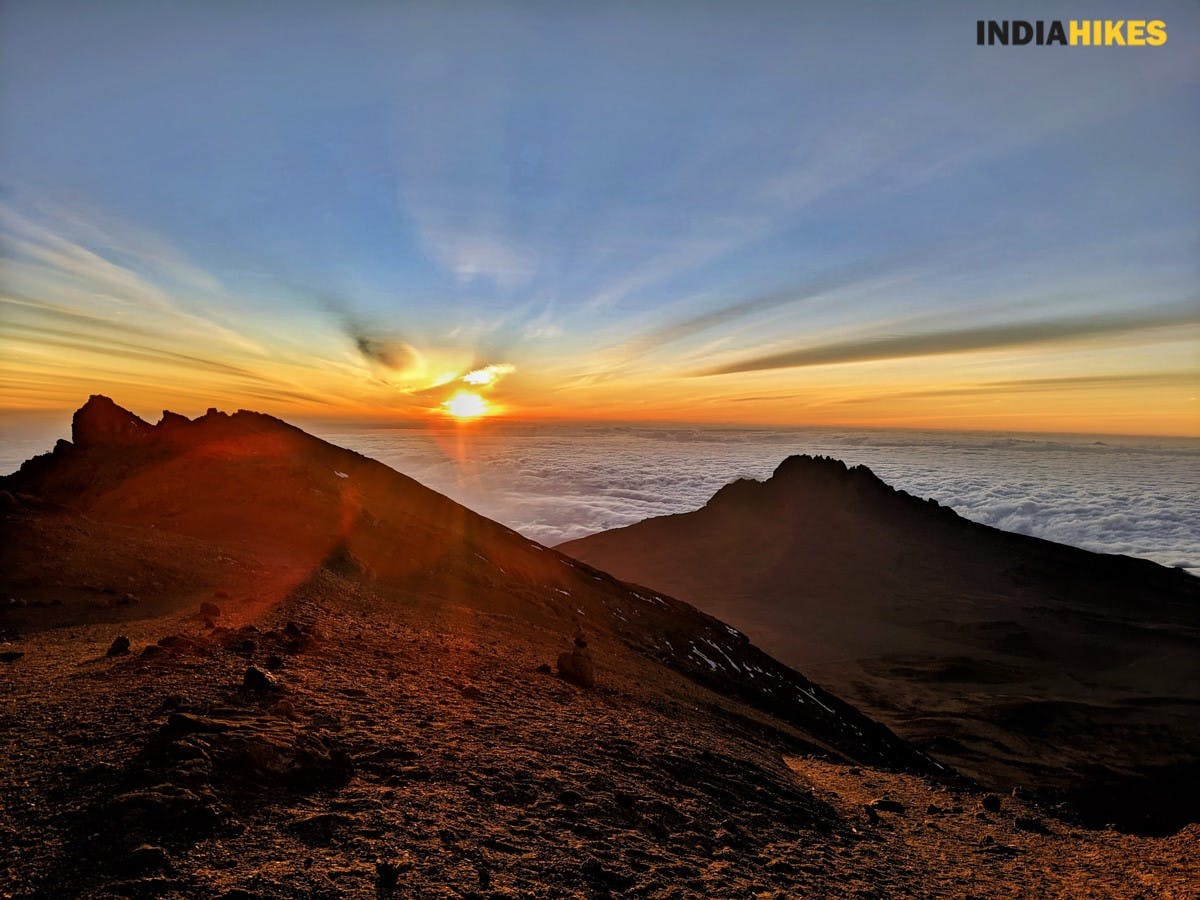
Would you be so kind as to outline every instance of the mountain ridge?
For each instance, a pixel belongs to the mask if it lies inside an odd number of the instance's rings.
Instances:
[[[72,417],[72,442],[60,441],[51,453],[34,459],[0,482],[0,490],[29,495],[125,526],[165,522],[173,532],[197,539],[226,541],[232,534],[268,558],[284,550],[304,562],[278,590],[283,595],[333,558],[382,582],[435,595],[481,586],[507,588],[504,603],[507,613],[549,616],[565,632],[585,625],[609,632],[651,660],[664,663],[693,680],[723,689],[782,716],[855,717],[855,723],[837,728],[856,728],[879,744],[862,759],[885,764],[889,755],[922,772],[939,769],[857,713],[798,674],[779,666],[723,624],[668,597],[628,592],[607,574],[583,567],[468,509],[373,460],[321,441],[274,417],[242,410],[230,415],[213,409],[193,420],[168,412],[154,426],[97,394]],[[683,616],[698,629],[680,648],[667,647],[675,631],[654,639],[629,627],[630,620],[660,623]],[[583,582],[604,594],[573,611],[563,599]],[[331,525],[315,531],[305,520],[286,527],[279,522],[287,515]],[[295,498],[294,482],[318,498]],[[534,581],[550,596],[530,597]],[[834,733],[821,728],[820,740],[834,740]],[[271,479],[283,482],[283,489],[263,485]],[[471,563],[483,563],[488,574],[477,573]],[[780,688],[794,678],[796,690]],[[241,466],[253,467],[247,475],[238,475]]]

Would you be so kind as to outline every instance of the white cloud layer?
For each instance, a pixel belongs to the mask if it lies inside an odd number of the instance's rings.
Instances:
[[[887,482],[921,497],[933,497],[968,518],[994,526],[1099,551],[1128,554],[1200,571],[1200,441],[1187,439],[1012,436],[882,431],[851,433],[828,430],[744,430],[677,427],[547,426],[502,426],[468,433],[460,461],[443,451],[461,444],[419,430],[387,429],[327,432],[323,436],[376,458],[539,541],[549,545],[650,517],[698,509],[719,487],[738,477],[767,478],[782,459],[793,453],[827,454],[853,464],[866,463]]]
[[[347,428],[308,424],[308,429],[333,442],[369,455],[548,546],[653,516],[696,510],[721,486],[738,477],[767,478],[782,459],[793,453],[826,454],[853,464],[867,464],[888,483],[921,497],[932,497],[974,521],[1098,551],[1138,556],[1200,572],[1200,439],[1061,436],[1050,437],[908,432],[838,432],[830,430],[773,430],[627,426],[518,426],[496,423],[483,430],[435,432],[413,428]],[[64,429],[42,420],[0,427],[0,471],[14,471],[25,457],[47,450]]]

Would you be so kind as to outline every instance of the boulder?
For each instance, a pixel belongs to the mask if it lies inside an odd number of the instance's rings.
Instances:
[[[118,635],[109,647],[106,653],[106,657],[115,657],[129,654],[130,650],[130,639],[124,635]]]
[[[557,664],[558,674],[560,678],[583,688],[591,688],[595,686],[595,675],[594,666],[590,651],[586,646],[578,647],[563,653],[558,657]]]

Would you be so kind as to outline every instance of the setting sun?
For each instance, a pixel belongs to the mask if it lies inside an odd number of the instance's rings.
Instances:
[[[475,418],[486,414],[489,407],[488,402],[477,394],[466,391],[460,391],[442,404],[448,414],[457,418]]]

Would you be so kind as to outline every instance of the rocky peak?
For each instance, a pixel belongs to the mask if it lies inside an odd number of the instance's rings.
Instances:
[[[153,427],[132,413],[120,407],[104,395],[93,395],[74,415],[72,421],[72,442],[79,447],[86,447],[108,445],[125,445],[143,443],[153,434]]]
[[[784,481],[802,478],[838,481],[857,476],[866,480],[875,480],[874,474],[865,466],[849,466],[841,460],[832,457],[797,454],[785,458],[774,471],[772,478]]]

